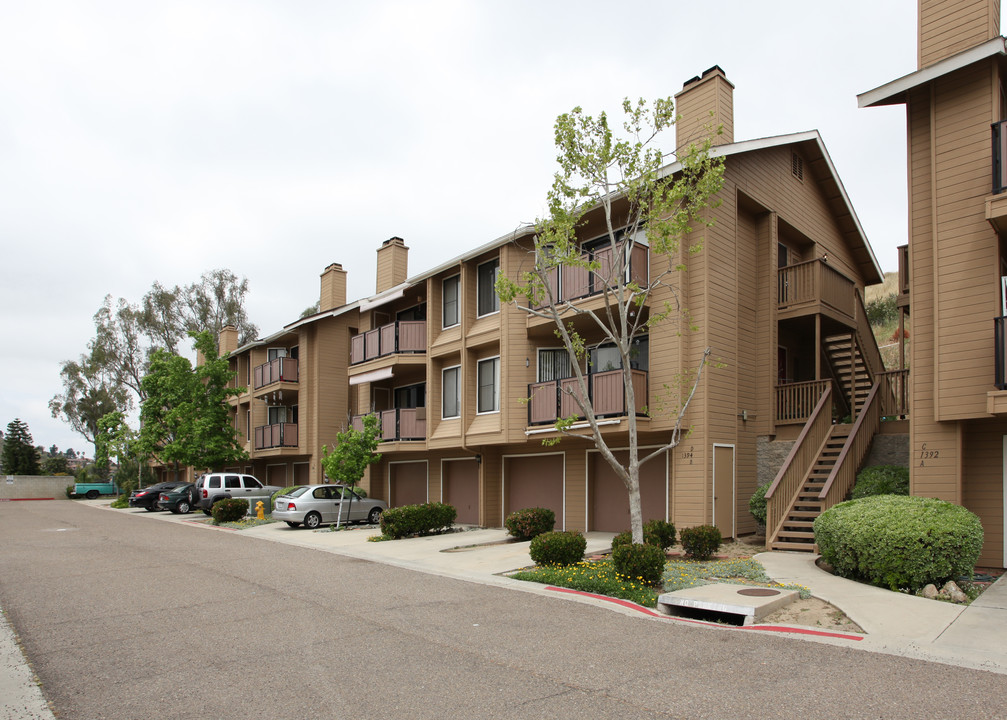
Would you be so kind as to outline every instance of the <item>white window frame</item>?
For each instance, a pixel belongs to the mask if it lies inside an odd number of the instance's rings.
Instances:
[[[560,346],[558,347],[538,347],[536,353],[536,375],[535,373],[536,382],[553,382],[551,381],[543,381],[541,378],[541,353],[546,352],[566,351],[565,347]],[[567,358],[570,363],[570,374],[566,378],[575,377],[574,366],[573,359],[569,357],[569,353],[567,351]]]
[[[457,274],[442,280],[441,309],[442,329],[446,329],[456,327],[460,325],[461,311],[461,275]],[[444,303],[445,294],[444,290],[448,282],[453,280],[456,281],[455,314],[455,321],[451,324],[445,324],[445,301]]]
[[[491,263],[496,263],[496,271],[494,275],[494,286],[496,278],[500,272],[500,263],[499,256],[478,264],[476,267],[476,306],[478,318],[486,317],[500,312],[500,304],[499,299],[494,290],[492,295],[494,300],[495,309],[491,311],[480,314],[479,302],[481,283],[481,277],[480,268]]]
[[[461,365],[453,365],[442,368],[441,387],[441,419],[444,420],[461,418]],[[455,404],[458,412],[454,415],[448,416],[444,414],[445,410],[445,405],[444,401],[446,388],[445,377],[446,373],[452,370],[457,370],[457,379],[455,383]]]
[[[478,360],[476,370],[476,415],[485,415],[499,413],[501,404],[500,399],[500,356],[496,355]],[[494,376],[494,409],[490,410],[479,410],[480,398],[480,387],[479,383],[480,377],[480,366],[485,363],[496,361]]]
[[[275,359],[288,357],[288,349],[285,347],[269,347],[267,350],[267,362],[270,362]]]

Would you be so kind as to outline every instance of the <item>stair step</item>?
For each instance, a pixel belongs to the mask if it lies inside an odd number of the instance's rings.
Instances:
[[[778,533],[778,537],[785,540],[806,539],[814,540],[814,533],[810,531],[797,531],[787,530],[783,529]]]
[[[775,541],[771,544],[772,550],[787,550],[811,552],[814,552],[814,544],[812,543],[791,542],[783,541]]]
[[[821,513],[820,511],[808,510],[791,510],[787,517],[798,518],[817,518]]]

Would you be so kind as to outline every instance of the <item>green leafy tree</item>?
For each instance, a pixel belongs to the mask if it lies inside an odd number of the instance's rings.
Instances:
[[[67,474],[69,470],[67,458],[61,453],[47,455],[42,461],[41,468],[43,475],[60,475]]]
[[[118,385],[101,358],[101,354],[92,347],[87,355],[83,355],[76,361],[67,361],[62,364],[61,375],[63,390],[49,401],[49,408],[54,418],[62,418],[76,432],[89,442],[94,444],[99,419],[110,412],[129,409],[129,399],[124,389]]]
[[[621,137],[614,132],[605,113],[592,117],[578,108],[557,118],[555,132],[559,168],[548,196],[548,215],[537,222],[532,267],[515,280],[500,274],[496,288],[501,301],[514,302],[525,312],[552,320],[557,334],[570,357],[575,382],[565,388],[589,426],[593,442],[628,491],[633,542],[644,542],[639,479],[640,466],[677,446],[681,439],[683,419],[711,350],[707,348],[694,372],[690,391],[687,379],[678,391],[678,411],[673,431],[661,447],[640,452],[636,414],[627,413],[628,464],[620,463],[603,434],[589,399],[587,361],[590,350],[603,344],[614,347],[620,357],[626,408],[638,408],[631,372],[635,340],[674,315],[690,327],[687,310],[680,303],[675,281],[687,255],[701,251],[701,238],[691,235],[694,226],[709,226],[708,211],[723,182],[723,159],[712,157],[712,137],[679,155],[679,166],[668,173],[662,151],[655,145],[656,138],[676,121],[670,97],[649,105],[644,101],[623,101],[624,118]],[[571,267],[591,273],[605,301],[596,311],[556,296],[553,278]],[[606,229],[608,257],[604,263],[582,253],[577,232],[589,220],[597,221]],[[650,274],[646,287],[632,279],[629,266],[633,241],[646,235],[650,250]],[[559,419],[555,429],[567,435],[578,416]],[[574,326],[601,334],[601,342],[588,342]]]
[[[227,399],[242,392],[243,388],[232,388],[227,385],[235,376],[229,368],[227,357],[218,356],[215,340],[208,331],[193,335],[195,348],[204,358],[204,363],[193,368],[188,359],[162,350],[155,350],[151,357],[150,370],[142,382],[146,398],[141,406],[140,450],[148,456],[157,458],[161,463],[173,466],[177,478],[180,467],[215,468],[234,461],[246,459],[247,455],[238,442],[237,432],[229,421]]]
[[[17,418],[8,423],[4,439],[2,457],[2,463],[5,473],[11,475],[39,475],[39,457],[27,424]]]
[[[383,455],[376,452],[379,443],[380,427],[378,415],[370,414],[363,417],[363,429],[359,431],[351,427],[344,432],[338,433],[335,445],[330,451],[327,445],[323,445],[321,464],[326,477],[352,488],[356,486],[363,476],[368,466],[379,461]],[[350,494],[351,504],[356,493]]]

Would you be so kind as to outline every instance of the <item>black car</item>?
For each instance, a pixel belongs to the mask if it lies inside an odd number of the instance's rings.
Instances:
[[[159,510],[158,504],[160,493],[176,488],[187,483],[179,481],[169,481],[155,484],[132,492],[129,501],[129,506],[136,508],[144,508],[149,512],[153,512]]]
[[[161,491],[159,497],[157,504],[159,508],[168,510],[175,514],[188,514],[191,510],[193,506],[193,483],[185,483],[185,484],[169,490]]]

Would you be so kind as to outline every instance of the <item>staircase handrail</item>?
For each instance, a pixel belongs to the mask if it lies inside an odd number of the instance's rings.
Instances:
[[[881,402],[877,399],[882,380],[878,379],[874,383],[845,443],[818,497],[822,502],[822,511],[827,510],[842,500],[852,488],[856,478],[856,473],[868,452],[874,437],[880,426]]]
[[[871,383],[874,384],[879,374],[886,369],[868,319],[863,297],[859,289],[855,289],[856,301],[856,323],[855,332],[858,346],[864,359],[864,363],[869,373]]]
[[[832,424],[832,388],[830,383],[824,390],[773,482],[766,491],[767,511],[766,525],[767,531],[767,544],[776,537],[792,502],[800,490],[806,476],[817,459],[822,444],[828,437]]]

